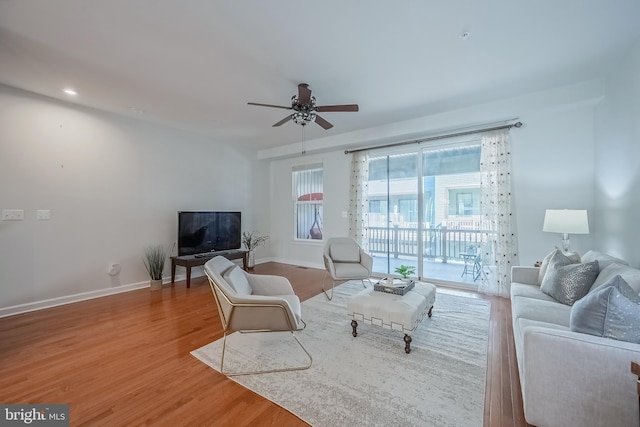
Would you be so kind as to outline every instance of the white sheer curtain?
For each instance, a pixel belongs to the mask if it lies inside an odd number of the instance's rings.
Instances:
[[[350,182],[349,232],[349,235],[356,240],[365,251],[368,251],[368,190],[369,158],[368,153],[365,151],[352,154],[352,158]]]
[[[510,278],[511,266],[517,265],[518,260],[517,247],[516,224],[512,209],[511,162],[510,142],[508,130],[503,130],[489,133],[482,135],[480,168],[481,174],[481,206],[482,228],[485,232],[483,243],[481,248],[483,273],[481,283],[478,288],[479,292],[505,297],[509,297]]]

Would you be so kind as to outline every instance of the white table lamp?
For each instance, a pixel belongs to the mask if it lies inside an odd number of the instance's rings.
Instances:
[[[589,230],[587,210],[570,210],[566,209],[562,210],[555,210],[547,209],[545,215],[543,227],[543,232],[549,232],[562,233],[563,235],[562,245],[565,252],[569,251],[569,246],[570,242],[569,238],[569,234],[589,234]]]

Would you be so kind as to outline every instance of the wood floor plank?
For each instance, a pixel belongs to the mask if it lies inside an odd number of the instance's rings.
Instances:
[[[291,413],[230,380],[191,356],[191,351],[222,337],[221,325],[208,282],[202,277],[192,279],[189,290],[182,281],[156,292],[144,289],[0,319],[0,403],[69,403],[71,410],[71,424],[81,426],[180,425],[231,426],[302,426],[307,425]],[[510,301],[500,298],[480,296],[472,292],[451,290],[458,294],[488,299],[491,303],[484,424],[488,426],[528,426],[524,422],[510,316]],[[320,293],[326,273],[322,270],[277,263],[256,265],[255,273],[287,276],[302,301]]]

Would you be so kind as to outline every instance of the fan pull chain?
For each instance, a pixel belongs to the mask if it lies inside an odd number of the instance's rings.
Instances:
[[[305,142],[306,137],[305,130],[306,127],[303,123],[302,128],[302,149],[301,154],[304,155],[306,154],[306,146]]]

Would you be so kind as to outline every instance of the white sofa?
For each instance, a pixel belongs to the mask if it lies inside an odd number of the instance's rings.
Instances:
[[[539,267],[514,266],[512,270],[511,299],[513,330],[526,422],[539,427],[639,426],[638,394],[636,390],[638,378],[630,372],[631,361],[640,362],[640,344],[621,341],[570,331],[571,306],[560,303],[540,290]],[[617,263],[605,270],[616,259],[603,255],[599,260],[600,272],[591,290],[608,279],[609,271],[620,273],[629,282],[640,279],[640,271]],[[636,293],[640,291],[638,283],[629,283]]]

